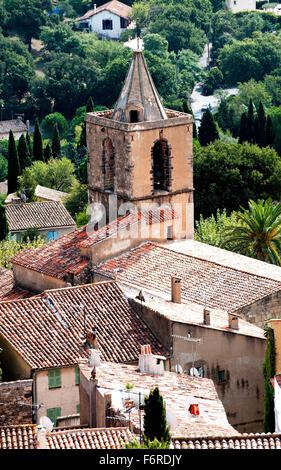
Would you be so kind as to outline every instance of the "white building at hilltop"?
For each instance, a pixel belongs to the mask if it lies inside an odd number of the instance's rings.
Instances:
[[[256,10],[256,0],[226,0],[226,5],[227,9],[230,9],[233,13],[237,13],[243,11],[247,11]]]

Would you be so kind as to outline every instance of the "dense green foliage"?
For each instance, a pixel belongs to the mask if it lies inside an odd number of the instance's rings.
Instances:
[[[169,449],[169,444],[166,442],[160,442],[156,439],[152,440],[154,441],[145,441],[144,443],[140,444],[137,440],[133,441],[132,441],[128,444],[125,445],[125,449]]]
[[[228,217],[227,213],[225,209],[223,211],[217,210],[216,215],[212,214],[209,218],[204,219],[201,213],[199,220],[195,221],[195,226],[194,239],[203,243],[219,247],[222,243],[226,228],[231,225],[237,222],[236,212],[234,212]]]
[[[274,332],[271,328],[267,327],[265,329],[265,334],[267,341],[264,363],[263,364],[263,370],[265,389],[265,397],[264,420],[264,432],[275,432],[275,424],[274,401],[274,389],[270,381],[270,379],[274,377],[276,372],[276,356],[274,334]]]
[[[17,146],[19,161],[21,173],[28,165],[29,167],[32,163],[31,155],[30,155],[28,147],[25,136],[22,134],[19,139],[18,144],[18,148]]]
[[[225,234],[223,238],[222,247],[232,246],[232,251],[237,251],[242,254],[264,261],[281,266],[281,203],[274,204],[270,198],[265,201],[261,200],[255,202],[250,199],[248,209],[243,208],[236,214],[237,222],[233,225],[228,226],[225,230]]]
[[[12,193],[16,191],[18,187],[18,175],[19,177],[21,171],[20,168],[18,153],[13,133],[14,132],[10,131],[9,136],[8,159],[8,194]]]
[[[36,248],[40,246],[47,241],[43,238],[39,237],[33,240],[32,243],[29,239],[27,242],[18,242],[14,239],[8,240],[4,240],[0,241],[0,267],[3,267],[7,269],[12,269],[12,265],[10,262],[10,260],[15,254],[28,248]]]
[[[145,397],[145,402],[144,409],[145,413],[144,418],[144,441],[152,441],[156,438],[159,442],[163,442],[169,444],[171,440],[170,432],[169,431],[169,427],[167,427],[166,414],[163,398],[159,391],[158,387],[155,387],[150,393],[148,397]]]
[[[5,201],[6,195],[4,194],[5,195],[0,195],[0,241],[5,240],[8,234],[9,229],[6,214],[5,205]]]
[[[196,189],[195,206],[195,218],[198,219],[201,213],[204,217],[208,217],[219,209],[226,209],[228,213],[238,209],[242,206],[246,207],[250,199],[254,200],[271,198],[278,201],[281,195],[281,163],[280,158],[274,150],[269,148],[261,148],[256,145],[252,145],[247,142],[241,145],[217,141],[205,147],[194,147],[194,185]]]
[[[206,146],[218,139],[219,139],[219,136],[217,128],[211,112],[208,108],[204,113],[201,120],[201,123],[198,134],[198,139],[200,143],[201,146]]]
[[[33,137],[33,160],[36,161],[44,161],[43,148],[43,142],[38,119],[35,120],[35,125]]]

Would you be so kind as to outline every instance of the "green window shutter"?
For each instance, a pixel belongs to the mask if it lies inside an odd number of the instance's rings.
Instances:
[[[80,405],[79,403],[76,407],[77,411],[77,413],[81,414],[80,413]]]
[[[61,373],[60,369],[56,369],[48,371],[48,383],[49,389],[52,388],[56,388],[61,387]]]
[[[54,425],[55,426],[56,426],[56,422],[58,417],[61,416],[61,408],[50,408],[52,409],[47,409],[47,417],[51,420]]]
[[[79,367],[75,367],[75,385],[79,385],[80,381],[80,372]]]

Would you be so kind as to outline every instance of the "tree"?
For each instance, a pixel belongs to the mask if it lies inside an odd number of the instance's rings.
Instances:
[[[144,412],[145,410],[144,421],[144,435],[145,441],[152,441],[156,439],[160,442],[170,443],[171,438],[168,426],[167,428],[166,414],[162,395],[160,393],[158,387],[155,387],[145,399]]]
[[[52,154],[53,158],[59,158],[61,154],[60,136],[57,124],[56,124],[54,128],[54,133],[52,141]]]
[[[33,153],[32,152],[32,148],[30,136],[29,132],[27,132],[26,135],[26,141],[28,149],[29,154],[32,160]]]
[[[212,215],[205,219],[200,214],[200,219],[195,222],[195,228],[194,239],[201,242],[214,246],[220,247],[226,228],[232,225],[236,222],[236,213],[232,212],[230,216],[227,215],[226,208],[221,211],[218,208],[216,215]],[[231,250],[231,246],[227,248]]]
[[[209,108],[204,112],[204,113],[201,120],[201,123],[198,134],[198,138],[201,145],[202,146],[206,146],[212,142],[220,138],[211,112]]]
[[[86,184],[75,183],[71,189],[71,190],[69,194],[66,198],[65,197],[64,204],[67,210],[71,215],[74,219],[80,213],[85,211],[85,209],[88,203],[88,189]]]
[[[44,161],[47,163],[52,157],[52,152],[51,145],[48,143],[44,149]]]
[[[39,185],[65,192],[69,192],[70,189],[77,181],[74,175],[75,169],[73,163],[65,157],[63,157],[59,159],[51,158],[47,163],[40,161],[36,161],[29,167],[25,169],[20,177],[19,176],[20,189],[25,188],[28,192],[30,198],[34,192],[36,185]]]
[[[243,113],[241,117],[240,123],[239,134],[239,144],[241,144],[246,141],[248,140],[248,121],[246,113]]]
[[[86,135],[86,125],[85,121],[83,121],[81,134],[80,135],[80,139],[78,144],[77,147],[78,150],[82,148],[83,147],[87,148]],[[94,110],[94,103],[92,99],[92,97],[90,97],[87,102],[86,107],[86,113],[93,112]]]
[[[9,19],[7,25],[8,30],[15,32],[21,37],[28,46],[29,50],[31,50],[31,42],[32,38],[39,38],[40,30],[41,26],[44,25],[47,19],[47,15],[42,6],[42,0],[26,0],[23,2],[20,0],[4,0],[4,5],[6,10],[9,15]]]
[[[36,118],[35,123],[33,138],[33,160],[36,161],[44,161],[43,150],[43,144],[42,137],[39,125],[39,122]]]
[[[43,119],[41,123],[41,127],[43,131],[47,138],[51,138],[54,133],[56,125],[57,127],[59,132],[62,137],[65,135],[68,129],[68,123],[66,119],[61,113],[56,112],[48,115]]]
[[[29,166],[32,164],[32,160],[29,152],[25,136],[22,134],[19,139],[18,144],[18,154],[21,171],[22,172],[23,171],[25,167]]]
[[[36,248],[40,246],[44,243],[46,243],[46,240],[39,236],[39,237],[34,239],[32,242],[29,240],[25,243],[21,242],[17,242],[15,239],[5,240],[0,241],[0,266],[8,269],[12,269],[12,265],[10,260],[15,254],[28,248]]]
[[[247,140],[248,142],[253,143],[254,141],[254,112],[253,103],[252,99],[250,99],[248,108],[247,123]]]
[[[1,195],[0,200],[0,241],[4,240],[7,237],[9,230],[7,219],[6,215],[5,202],[6,195]]]
[[[225,236],[221,246],[224,247],[231,243],[233,251],[237,251],[242,254],[264,261],[281,266],[281,203],[274,204],[270,198],[265,201],[260,199],[256,202],[249,200],[249,209],[242,208],[237,214],[237,223],[226,228],[225,232]]]
[[[267,340],[266,344],[266,348],[265,357],[263,365],[263,371],[265,388],[264,423],[264,432],[275,432],[275,423],[274,400],[274,389],[270,381],[270,379],[274,377],[276,373],[276,355],[275,346],[274,331],[268,326],[265,330],[265,335]]]
[[[257,116],[257,130],[258,132],[256,141],[257,143],[260,147],[264,147],[265,145],[266,122],[266,118],[263,105],[260,101]]]
[[[274,200],[281,200],[281,161],[275,150],[268,148],[261,148],[256,145],[252,145],[246,142],[241,145],[237,143],[229,143],[217,141],[205,147],[194,147],[194,185],[196,189],[195,208],[195,219],[197,220],[201,213],[204,218],[216,213],[217,209],[226,209],[228,214],[234,210],[238,210],[240,206],[246,207],[250,199],[256,200],[260,198],[267,199],[270,197]]]
[[[274,143],[275,137],[271,118],[268,114],[266,121],[265,138],[265,146],[269,146],[272,147]]]
[[[18,154],[13,132],[10,129],[9,137],[8,160],[8,194],[12,193],[16,191],[18,187],[18,176],[19,176],[21,172]]]

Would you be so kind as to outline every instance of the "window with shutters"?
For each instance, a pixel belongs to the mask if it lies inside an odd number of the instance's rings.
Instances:
[[[75,370],[75,385],[79,385],[80,383],[80,372],[79,367],[76,367]]]
[[[59,369],[56,369],[48,371],[48,383],[49,389],[53,388],[57,388],[61,387],[61,370]]]
[[[49,408],[51,409],[47,409],[47,417],[51,420],[54,425],[55,427],[56,425],[57,418],[61,416],[61,408]]]
[[[111,30],[113,29],[113,25],[112,20],[106,19],[102,21],[103,30]]]
[[[79,404],[77,405],[76,406],[77,414],[80,414],[80,404]]]

